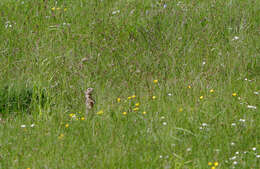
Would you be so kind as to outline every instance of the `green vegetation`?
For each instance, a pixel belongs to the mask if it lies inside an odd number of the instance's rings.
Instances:
[[[232,168],[257,169],[260,165],[260,82],[260,1],[224,0],[212,1],[206,0],[194,1],[182,0],[178,1],[168,0],[66,0],[53,1],[43,0],[1,0],[0,5],[0,151],[0,169],[59,169],[98,168],[131,169],[135,168],[144,169],[228,169]],[[94,88],[93,96],[97,102],[90,114],[86,117],[84,91],[89,87]]]

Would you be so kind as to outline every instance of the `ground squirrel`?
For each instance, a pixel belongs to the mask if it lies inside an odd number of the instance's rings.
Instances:
[[[94,99],[92,97],[93,88],[88,88],[85,92],[85,96],[86,100],[85,105],[86,103],[86,114],[88,114],[89,110],[92,109],[95,103]]]

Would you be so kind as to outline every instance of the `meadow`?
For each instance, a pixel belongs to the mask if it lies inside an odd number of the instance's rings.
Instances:
[[[193,0],[87,0],[0,0],[0,6],[0,169],[77,169],[81,168],[100,169],[242,169],[260,169],[260,82],[260,1],[255,0]],[[84,92],[89,87],[94,88],[93,96],[96,102],[94,108],[86,116]]]

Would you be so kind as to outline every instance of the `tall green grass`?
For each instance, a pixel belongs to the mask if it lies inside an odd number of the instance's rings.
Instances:
[[[0,108],[1,112],[0,131],[0,168],[7,169],[28,168],[33,169],[46,168],[148,168],[204,169],[211,168],[258,168],[260,164],[260,134],[259,89],[260,66],[259,62],[260,26],[260,1],[242,1],[224,0],[214,1],[126,0],[122,1],[110,0],[71,1],[5,0],[0,2]],[[93,87],[96,104],[89,116],[85,116],[85,104],[84,91],[89,87]],[[9,105],[8,109],[2,105]]]

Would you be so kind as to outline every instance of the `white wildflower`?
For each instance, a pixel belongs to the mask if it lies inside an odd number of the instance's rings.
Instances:
[[[163,125],[167,125],[167,122],[163,122]]]
[[[10,21],[6,21],[5,23],[5,27],[6,29],[10,27],[11,29],[12,26]]]
[[[239,162],[235,161],[233,163],[234,165],[238,165],[236,164]]]
[[[245,119],[239,119],[239,122],[245,122]]]
[[[202,126],[205,127],[207,126],[207,123],[202,123]]]
[[[36,124],[31,124],[32,129],[35,125]]]
[[[236,126],[236,123],[232,123],[231,126]]]
[[[25,125],[21,125],[21,128],[25,128],[27,126]]]
[[[234,146],[236,144],[233,142],[231,142],[231,146]]]
[[[189,151],[187,152],[191,151],[191,148],[187,148],[186,151]]]
[[[252,150],[255,151],[256,151],[256,147],[253,147]]]
[[[230,160],[234,160],[238,157],[234,156],[230,158]]]
[[[119,11],[121,10],[115,10],[117,11],[113,11],[112,14],[114,15],[121,12]]]
[[[260,93],[256,91],[255,90],[254,94],[257,95]]]
[[[233,40],[238,40],[239,38],[240,37],[236,36],[231,40],[235,41]]]
[[[170,93],[168,93],[168,96],[172,96],[172,94]]]
[[[256,109],[258,107],[251,105],[246,106],[250,109]]]
[[[256,155],[256,158],[260,158],[260,155]]]
[[[70,26],[70,23],[65,23],[64,21],[63,26]]]

